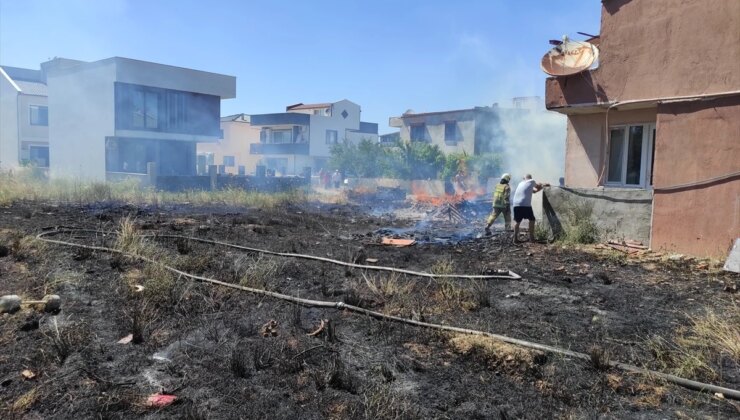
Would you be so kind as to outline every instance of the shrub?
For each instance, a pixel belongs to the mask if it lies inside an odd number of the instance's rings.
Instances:
[[[585,201],[575,201],[568,204],[565,210],[566,221],[562,237],[560,238],[563,242],[575,244],[591,244],[599,241],[601,233],[593,217],[593,203]]]

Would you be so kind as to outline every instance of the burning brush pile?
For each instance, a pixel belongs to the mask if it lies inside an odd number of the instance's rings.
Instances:
[[[481,236],[481,228],[476,229],[472,222],[480,218],[490,210],[491,202],[487,198],[484,190],[480,191],[468,191],[458,194],[446,194],[439,196],[432,196],[420,191],[415,191],[412,208],[415,212],[423,214],[421,218],[414,226],[406,228],[383,228],[378,230],[374,233],[379,236],[386,242],[390,239],[413,240],[413,243],[426,243],[449,244],[477,238]]]

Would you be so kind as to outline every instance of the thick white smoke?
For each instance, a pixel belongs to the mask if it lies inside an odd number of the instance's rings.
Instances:
[[[515,180],[527,173],[531,173],[534,179],[540,182],[547,182],[557,186],[559,178],[564,175],[564,165],[566,126],[567,119],[558,113],[537,109],[526,112],[513,112],[501,119],[500,123],[505,135],[505,139],[503,143],[504,163],[504,170],[512,174]]]

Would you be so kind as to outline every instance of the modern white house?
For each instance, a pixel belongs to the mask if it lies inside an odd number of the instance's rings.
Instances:
[[[252,127],[260,127],[260,140],[249,145],[250,154],[261,156],[258,163],[282,175],[298,175],[306,168],[310,167],[314,172],[327,167],[332,146],[344,141],[355,142],[365,139],[378,142],[378,124],[366,122],[360,120],[361,107],[347,99],[332,103],[306,104],[301,103],[288,106],[285,113],[250,115],[250,123]]]
[[[193,175],[196,171],[196,142],[216,142],[222,136],[220,128],[220,100],[235,97],[236,79],[231,76],[118,57],[91,62],[86,62],[57,58],[41,64],[47,82],[48,98],[50,176],[102,181],[108,179],[117,179],[128,174],[145,174],[149,162],[155,163],[157,172],[162,175]]]
[[[47,93],[46,79],[43,71],[6,66],[0,66],[0,170],[14,169],[20,166],[28,164],[45,168],[49,166],[49,139]]]

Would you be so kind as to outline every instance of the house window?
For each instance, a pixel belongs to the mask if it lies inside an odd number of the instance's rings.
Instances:
[[[211,136],[221,136],[221,131],[219,127],[220,97],[213,95],[209,95],[115,82],[115,113],[116,129],[127,130],[131,129],[191,134],[199,134]]]
[[[49,167],[49,146],[29,146],[29,160],[35,165],[39,167]]]
[[[410,126],[410,140],[413,141],[425,141],[425,124],[415,124]]]
[[[449,122],[445,122],[445,142],[457,142],[458,138],[457,137],[457,125],[455,121],[447,121]]]
[[[292,132],[291,128],[286,130],[272,130],[272,143],[292,143]]]
[[[227,167],[234,167],[235,165],[235,157],[233,156],[224,156],[223,159],[223,165]]]
[[[608,169],[607,174],[607,186],[644,187],[652,184],[652,169],[654,145],[655,128],[654,124],[642,124],[614,127],[610,128]]]
[[[336,130],[326,130],[326,144],[337,144],[338,142],[338,131]]]
[[[42,106],[32,105],[29,107],[30,123],[31,125],[40,126],[48,126],[48,106]]]

